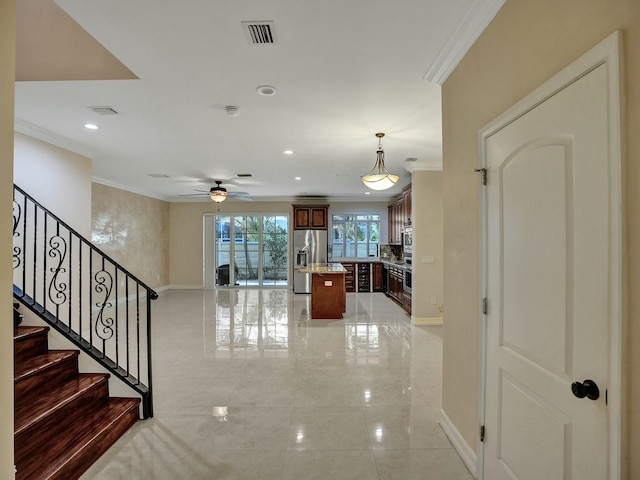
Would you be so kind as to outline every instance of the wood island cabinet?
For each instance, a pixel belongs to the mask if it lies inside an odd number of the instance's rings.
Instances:
[[[309,229],[328,230],[328,209],[329,205],[293,205],[294,213],[294,229],[298,230],[302,229],[306,230]]]
[[[343,314],[346,310],[345,285],[345,274],[318,274],[314,273],[312,276],[312,290],[311,297],[312,319],[338,319],[343,318]]]

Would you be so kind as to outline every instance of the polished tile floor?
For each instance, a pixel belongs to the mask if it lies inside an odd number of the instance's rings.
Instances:
[[[330,479],[379,480],[468,480],[472,478],[438,424],[441,396],[441,327],[416,327],[398,306],[381,294],[347,294],[347,312],[343,320],[310,320],[309,295],[294,295],[290,290],[174,290],[161,295],[154,305],[153,334],[154,356],[155,418],[139,422],[82,476],[82,480],[148,479],[187,480],[251,479],[270,480]]]

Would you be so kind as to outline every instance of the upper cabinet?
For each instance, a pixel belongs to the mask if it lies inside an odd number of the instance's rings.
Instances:
[[[293,205],[294,213],[294,229],[298,230],[303,229],[307,229],[328,230],[328,209],[329,205]]]
[[[412,225],[412,190],[411,183],[403,188],[402,198],[403,202],[403,224],[407,227]]]
[[[389,224],[388,228],[390,245],[402,245],[402,235],[404,227],[410,227],[412,224],[412,205],[411,184],[403,188],[402,196],[388,207],[388,218]]]
[[[401,245],[402,243],[403,214],[403,201],[402,198],[388,206],[389,234],[389,245]]]

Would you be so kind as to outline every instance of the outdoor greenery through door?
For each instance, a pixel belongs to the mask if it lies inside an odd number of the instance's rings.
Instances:
[[[288,229],[288,215],[215,215],[214,222],[215,242],[206,242],[207,248],[214,247],[214,262],[215,286],[288,286],[288,254],[289,250]]]

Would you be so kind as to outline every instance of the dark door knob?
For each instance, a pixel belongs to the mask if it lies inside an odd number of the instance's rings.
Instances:
[[[583,382],[576,382],[572,383],[571,388],[573,394],[578,398],[584,398],[586,397],[592,400],[597,400],[600,394],[599,389],[597,385],[594,381],[588,379]]]

